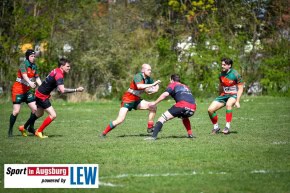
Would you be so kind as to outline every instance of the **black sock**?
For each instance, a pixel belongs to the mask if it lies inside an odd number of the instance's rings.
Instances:
[[[30,117],[24,125],[24,128],[27,129],[29,125],[29,128],[34,129],[34,124],[35,122],[38,118],[35,114],[31,113]]]
[[[12,113],[10,116],[10,121],[8,135],[12,135],[12,133],[13,127],[16,121],[17,117],[17,114],[15,117]]]
[[[157,136],[159,132],[163,126],[163,124],[159,121],[157,121],[154,127],[154,129],[152,137],[157,138]]]

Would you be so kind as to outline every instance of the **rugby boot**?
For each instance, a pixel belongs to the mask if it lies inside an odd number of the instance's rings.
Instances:
[[[212,129],[212,132],[210,133],[214,134],[218,134],[220,132],[220,128],[216,128],[218,129]]]
[[[22,126],[19,126],[19,131],[21,132],[22,136],[27,137],[27,132],[25,128],[24,129],[24,125],[20,125]]]
[[[35,129],[30,127],[29,125],[28,130],[28,132],[34,135],[35,133]]]
[[[147,133],[152,133],[154,131],[154,127],[150,128],[147,128]]]
[[[35,131],[35,136],[36,136],[43,139],[43,138],[47,138],[49,137],[45,135],[41,132],[38,132],[38,130]]]
[[[224,134],[229,134],[230,132],[230,131],[228,127],[225,127],[222,132]]]

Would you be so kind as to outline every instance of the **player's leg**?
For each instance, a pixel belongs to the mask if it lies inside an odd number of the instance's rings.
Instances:
[[[185,107],[183,108],[175,108],[176,110],[174,111],[177,113],[172,113],[175,112],[171,110],[172,108],[170,109],[170,113],[174,115],[176,117],[180,117],[182,118],[182,122],[186,129],[187,130],[188,138],[193,138],[193,136],[191,128],[191,124],[189,118],[190,117],[194,115],[195,111],[192,109]]]
[[[214,134],[218,133],[220,129],[218,123],[218,116],[216,112],[218,110],[223,107],[224,107],[225,104],[222,102],[214,100],[210,105],[208,108],[208,114],[210,118],[213,125],[213,128],[212,133]]]
[[[126,117],[127,113],[129,110],[129,109],[125,107],[121,107],[119,111],[118,117],[113,121],[111,121],[102,133],[101,136],[106,136],[108,132],[109,132],[117,126],[122,123],[123,123]]]
[[[37,109],[37,107],[35,99],[34,92],[30,91],[26,94],[27,96],[27,104],[30,109],[31,109],[31,113],[30,117],[27,122],[23,125],[24,129],[27,129],[29,132],[34,134],[35,133],[34,126],[35,121],[37,118],[35,114],[35,113]],[[30,121],[31,120],[33,121]]]
[[[193,138],[191,127],[191,125],[190,121],[188,117],[184,118],[182,118],[182,122],[187,131],[188,137],[189,138]]]
[[[157,108],[156,104],[155,106],[151,106],[150,108],[149,103],[149,102],[145,100],[143,100],[138,104],[137,109],[144,110],[149,110],[148,120],[147,127],[147,132],[149,133],[153,132],[154,124],[154,118],[156,114]]]
[[[38,109],[35,116],[40,117],[41,114],[43,114],[43,110],[42,109],[44,109],[44,111],[48,113],[48,115],[44,120],[43,122],[37,130],[36,129],[35,135],[39,137],[40,138],[47,138],[47,136],[43,135],[43,132],[46,127],[56,118],[56,113],[53,107],[52,107],[50,102],[49,99],[45,99],[47,100],[41,102],[37,101]]]
[[[175,118],[169,111],[165,111],[167,112],[164,112],[155,124],[154,127],[153,136],[152,134],[153,139],[156,139],[158,134],[162,128],[165,122],[170,120],[174,118]]]
[[[9,125],[8,136],[11,137],[12,137],[13,133],[13,127],[16,121],[16,120],[21,108],[21,104],[18,104],[14,103],[13,105],[13,109],[11,114],[10,116]]]
[[[33,101],[28,103],[27,104],[30,109],[31,109],[31,113],[29,118],[24,125],[19,126],[19,131],[28,130],[29,132],[34,134],[35,133],[34,129],[34,125],[35,119],[36,121],[35,117],[36,119],[35,113],[37,109],[37,107],[35,101]],[[33,120],[34,120],[34,121],[30,121]]]
[[[232,120],[232,109],[236,101],[236,98],[232,97],[230,97],[227,102],[226,105],[226,125],[223,131],[224,134],[229,134],[230,130],[230,124]]]

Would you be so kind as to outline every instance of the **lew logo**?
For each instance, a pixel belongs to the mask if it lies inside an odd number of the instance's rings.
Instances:
[[[70,170],[70,184],[73,185],[95,185],[97,182],[98,184],[97,178],[98,172],[98,168],[96,167],[84,167],[78,166],[80,167],[71,167]]]
[[[99,171],[98,164],[4,164],[4,188],[98,188],[99,184]]]

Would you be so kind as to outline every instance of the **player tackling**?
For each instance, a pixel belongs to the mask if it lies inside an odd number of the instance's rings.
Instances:
[[[153,132],[152,137],[147,138],[144,140],[156,140],[158,134],[162,128],[165,122],[166,122],[177,117],[182,119],[182,122],[185,127],[186,131],[187,129],[188,138],[193,138],[193,136],[191,128],[191,124],[189,118],[189,117],[193,116],[196,110],[196,106],[195,99],[193,96],[191,91],[187,85],[181,83],[179,75],[175,74],[173,74],[170,78],[170,83],[167,87],[165,91],[159,97],[159,98],[149,104],[149,106],[155,106],[160,102],[170,96],[174,99],[176,103],[169,109],[161,115],[161,116],[156,123],[154,127],[154,131]]]

